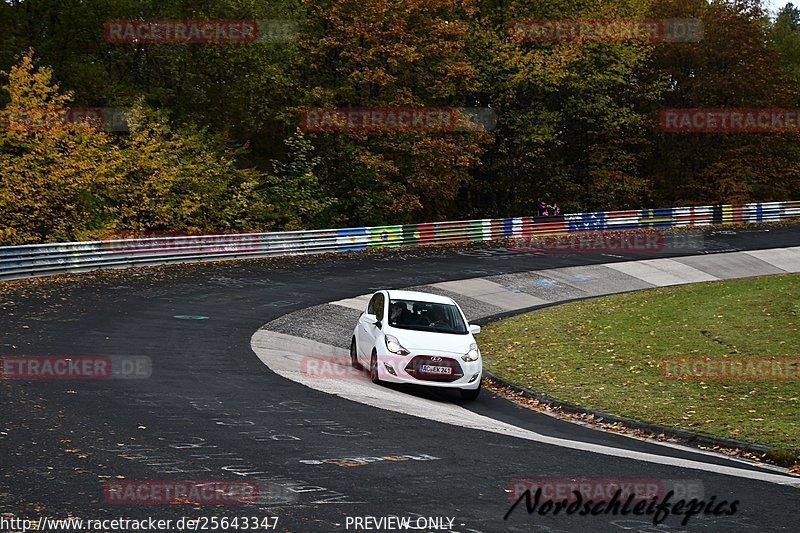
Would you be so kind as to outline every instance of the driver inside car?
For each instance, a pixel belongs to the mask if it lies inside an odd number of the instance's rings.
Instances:
[[[440,306],[433,306],[428,314],[427,318],[430,326],[444,326],[449,324],[445,313]]]
[[[401,317],[405,308],[404,304],[396,303],[392,303],[390,311],[390,322],[392,325],[396,325],[398,321]]]
[[[411,317],[408,324],[413,325],[425,326],[429,325],[429,321],[424,313],[426,310],[425,306],[419,302],[413,302],[413,312]]]

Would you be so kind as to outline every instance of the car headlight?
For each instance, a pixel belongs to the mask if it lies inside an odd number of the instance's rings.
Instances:
[[[402,346],[397,338],[392,335],[385,335],[385,343],[388,350],[393,353],[401,355],[407,355],[411,352]]]
[[[462,356],[462,360],[469,362],[476,361],[480,356],[480,352],[476,343],[472,343],[470,346],[470,350],[464,355]]]

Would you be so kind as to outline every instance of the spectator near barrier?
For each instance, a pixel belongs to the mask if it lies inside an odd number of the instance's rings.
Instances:
[[[547,204],[543,201],[539,203],[538,212],[538,217],[560,216],[560,209],[555,201],[552,205]]]
[[[538,216],[541,217],[545,217],[549,216],[548,207],[545,202],[541,201],[539,205],[538,212]]]

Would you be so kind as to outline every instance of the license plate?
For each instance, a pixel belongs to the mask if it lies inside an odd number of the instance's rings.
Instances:
[[[424,365],[420,365],[420,371],[426,373],[431,374],[452,375],[452,367],[427,365],[423,364]]]

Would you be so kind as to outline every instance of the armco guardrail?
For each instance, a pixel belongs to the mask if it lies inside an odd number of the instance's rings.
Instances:
[[[477,241],[498,240],[510,237],[550,236],[585,231],[662,228],[719,224],[766,222],[800,218],[800,201],[756,203],[739,206],[723,205],[567,214],[554,217],[523,217],[369,227],[304,231],[144,238],[0,247],[0,279],[11,279],[104,269],[165,264],[228,260],[363,250],[369,248]]]

